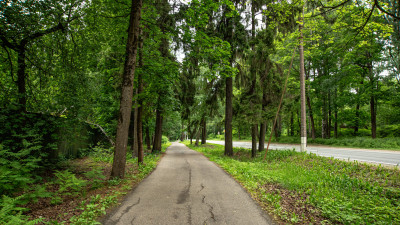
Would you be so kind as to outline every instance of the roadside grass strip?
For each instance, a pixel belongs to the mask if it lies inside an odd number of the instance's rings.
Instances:
[[[398,168],[388,168],[356,162],[350,162],[318,156],[314,154],[296,152],[292,150],[278,151],[270,150],[267,155],[267,160],[263,161],[264,150],[256,158],[252,159],[250,149],[234,148],[234,157],[223,156],[224,146],[213,144],[202,145],[198,147],[183,142],[190,148],[203,154],[230,174],[245,187],[256,201],[279,222],[293,224],[400,224],[400,172]]]

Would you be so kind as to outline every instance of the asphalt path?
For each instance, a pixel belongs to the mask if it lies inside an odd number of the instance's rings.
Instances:
[[[161,160],[155,171],[138,185],[126,198],[119,207],[105,217],[102,223],[106,225],[129,224],[193,224],[197,225],[212,224],[274,224],[269,216],[253,201],[248,193],[239,184],[220,168],[199,153],[189,149],[185,145],[178,143],[173,143],[167,150],[165,155]]]
[[[331,157],[344,160],[372,163],[393,166],[400,166],[400,151],[376,150],[336,147],[311,145],[306,148],[308,152],[314,153],[321,156],[327,157]],[[295,149],[296,151],[300,151],[300,145],[292,144],[277,144],[273,143],[269,145],[269,149],[280,150],[291,149]],[[251,149],[251,142],[233,142],[233,147],[240,147],[247,148]],[[208,143],[211,143],[223,145],[226,143],[223,141],[215,141],[207,140]],[[264,147],[267,148],[267,142]]]

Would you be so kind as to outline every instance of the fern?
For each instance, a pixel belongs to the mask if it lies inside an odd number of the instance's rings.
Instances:
[[[3,196],[1,201],[0,204],[0,224],[5,225],[32,225],[40,223],[42,219],[29,220],[29,216],[23,215],[23,211],[27,210],[26,208],[18,207],[17,205],[23,196],[15,197],[17,198],[12,198],[7,196]]]

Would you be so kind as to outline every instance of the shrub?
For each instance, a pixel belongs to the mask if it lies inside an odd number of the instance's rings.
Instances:
[[[162,138],[161,143],[164,144],[168,142],[169,141],[168,137],[164,136],[162,136]]]
[[[19,207],[18,208],[19,201],[22,197],[23,196],[16,197],[18,198],[13,198],[5,196],[4,195],[0,201],[0,224],[5,225],[33,225],[38,223],[42,221],[41,219],[38,219],[30,221],[28,217],[22,214],[23,211],[27,209]]]

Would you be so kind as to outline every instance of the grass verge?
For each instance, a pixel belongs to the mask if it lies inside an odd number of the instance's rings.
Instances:
[[[99,224],[97,218],[105,214],[107,209],[114,205],[134,187],[154,170],[162,154],[155,154],[145,153],[143,165],[137,166],[137,159],[133,159],[128,152],[125,178],[109,180],[109,175],[111,170],[113,157],[113,150],[109,149],[95,148],[87,157],[64,162],[59,170],[51,172],[49,176],[44,178],[42,183],[32,184],[37,186],[35,193],[22,193],[17,197],[3,196],[0,200],[0,224],[8,224],[12,225],[25,224],[74,224],[78,225]],[[169,142],[162,145],[162,153],[171,143]],[[28,197],[31,195],[37,196],[36,198]]]
[[[308,138],[307,141],[308,144],[325,145],[329,146],[342,147],[359,148],[372,149],[389,150],[400,151],[400,138],[389,137],[372,139],[371,137],[343,137],[341,138],[334,138],[326,139],[318,138],[314,139]],[[278,140],[274,136],[271,141],[273,143],[298,144],[300,144],[300,137],[285,136],[281,136]],[[251,142],[251,139],[247,139],[235,140],[233,141]],[[224,138],[215,138],[209,140],[224,140]],[[265,140],[268,141],[268,138]]]
[[[205,145],[197,147],[184,142],[190,148],[200,152],[219,165],[243,185],[260,204],[263,208],[272,214],[282,223],[297,224],[400,224],[400,173],[398,168],[392,169],[355,162],[349,162],[317,156],[313,154],[302,153],[291,150],[279,151],[269,151],[265,163],[260,153],[257,158],[251,159],[250,149],[235,148],[233,157],[223,156],[224,147],[220,145]]]

